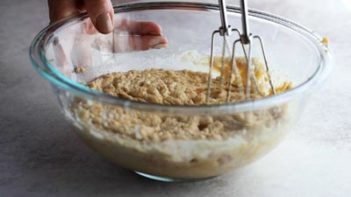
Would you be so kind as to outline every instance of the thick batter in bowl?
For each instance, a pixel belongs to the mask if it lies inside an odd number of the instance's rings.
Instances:
[[[272,149],[286,134],[289,129],[296,121],[304,105],[305,98],[315,86],[324,80],[330,68],[328,49],[319,37],[299,25],[281,18],[255,11],[250,12],[252,31],[262,36],[265,41],[273,82],[277,88],[286,81],[292,82],[293,86],[276,95],[268,95],[247,101],[241,100],[225,104],[221,103],[201,104],[201,99],[196,97],[200,92],[187,92],[194,97],[193,103],[200,102],[200,104],[177,102],[173,98],[181,98],[186,89],[174,90],[180,94],[166,99],[151,101],[142,98],[138,92],[125,96],[109,94],[117,87],[122,88],[121,84],[146,70],[155,74],[145,75],[149,78],[157,76],[166,80],[168,76],[158,72],[165,72],[174,77],[173,73],[180,73],[184,70],[204,76],[208,72],[209,38],[213,29],[218,28],[218,7],[208,4],[182,3],[163,3],[157,2],[115,7],[117,20],[132,21],[153,21],[162,27],[164,36],[168,41],[167,47],[147,50],[132,50],[138,43],[139,35],[127,31],[117,25],[114,34],[104,35],[86,30],[90,19],[85,15],[63,20],[44,29],[34,40],[31,47],[31,58],[35,69],[52,84],[54,91],[57,95],[62,110],[70,122],[77,128],[77,132],[87,144],[113,162],[147,177],[164,181],[201,179],[220,175],[252,162]],[[229,19],[232,24],[240,25],[240,16],[238,8],[230,8]],[[129,73],[130,78],[120,81],[114,79],[110,73]],[[157,85],[155,78],[154,83],[145,84],[137,80],[127,88],[137,85],[144,87]],[[98,81],[92,81],[100,77],[107,79]],[[190,75],[194,78],[199,75]]]

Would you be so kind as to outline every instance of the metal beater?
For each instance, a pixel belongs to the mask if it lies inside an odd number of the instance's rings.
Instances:
[[[220,88],[223,88],[224,74],[224,69],[225,49],[229,46],[227,42],[228,38],[233,33],[237,33],[239,37],[234,42],[232,48],[232,54],[230,62],[231,64],[231,72],[228,84],[226,98],[226,102],[230,102],[231,82],[233,74],[242,82],[240,74],[235,60],[236,56],[235,52],[238,45],[241,45],[243,51],[245,56],[246,62],[247,75],[246,88],[243,83],[241,83],[239,89],[240,93],[245,96],[245,99],[250,99],[251,90],[251,86],[253,86],[255,92],[261,94],[258,88],[257,82],[254,73],[254,67],[253,69],[251,54],[252,56],[252,50],[253,40],[257,40],[260,46],[262,53],[268,81],[271,89],[271,93],[275,94],[275,90],[269,72],[269,68],[267,59],[266,54],[264,48],[263,41],[260,36],[256,35],[252,35],[249,31],[248,16],[248,9],[246,0],[240,0],[241,15],[242,27],[242,33],[237,29],[232,27],[228,24],[226,4],[225,0],[218,0],[219,4],[221,23],[221,25],[218,30],[216,30],[212,33],[211,42],[210,64],[209,71],[206,101],[208,104],[211,95],[212,72],[214,61],[214,40],[216,35],[221,36],[223,40],[222,47],[221,66],[220,75],[221,79]]]

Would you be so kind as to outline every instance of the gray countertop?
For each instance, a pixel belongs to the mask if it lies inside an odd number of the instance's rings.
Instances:
[[[48,84],[33,71],[28,55],[28,47],[35,34],[48,24],[46,0],[0,0],[0,16],[1,20],[0,31],[0,196],[149,196],[270,196],[350,196],[351,192],[351,42],[351,4],[341,0],[251,0],[250,5],[254,8],[278,14],[300,23],[330,38],[334,54],[335,67],[327,83],[311,97],[306,108],[297,125],[283,143],[265,157],[254,163],[235,172],[213,179],[201,182],[176,184],[167,184],[148,180],[115,166],[97,155],[78,138],[60,113],[54,96]]]

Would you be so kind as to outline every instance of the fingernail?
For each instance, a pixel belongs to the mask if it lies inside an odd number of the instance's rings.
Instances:
[[[161,36],[156,36],[152,38],[149,42],[149,46],[153,47],[154,46],[161,44],[163,40]]]
[[[99,15],[96,19],[96,27],[101,33],[105,33],[106,34],[112,32],[113,28],[112,20],[109,13],[107,12]]]
[[[157,49],[166,48],[167,45],[165,44],[159,44],[154,46],[151,48]]]

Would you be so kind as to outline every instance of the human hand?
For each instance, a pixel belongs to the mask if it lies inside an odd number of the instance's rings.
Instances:
[[[81,26],[77,26],[68,29],[71,33],[66,34],[67,38],[63,35],[56,37],[53,46],[56,64],[60,65],[62,72],[69,76],[71,74],[72,66],[77,65],[89,67],[93,65],[94,60],[92,59],[94,51],[94,44],[98,44],[97,48],[102,51],[108,51],[114,53],[121,53],[130,51],[134,51],[163,48],[167,47],[168,41],[162,34],[162,30],[160,26],[154,22],[129,20],[122,18],[114,17],[114,11],[110,0],[48,0],[50,16],[50,22],[53,23],[64,18],[73,16],[82,13],[87,12],[90,19],[84,20]],[[99,35],[99,33],[108,34],[113,31],[113,36],[105,36]]]
[[[50,20],[51,23],[58,21],[58,20],[85,12],[87,12],[91,20],[86,24],[85,28],[85,32],[89,34],[97,33],[96,30],[101,33],[106,34],[111,33],[115,27],[120,31],[124,31],[132,35],[138,35],[142,37],[140,38],[134,36],[130,36],[129,43],[130,41],[130,46],[134,46],[134,50],[145,50],[149,48],[161,48],[167,46],[167,41],[162,35],[162,31],[160,26],[152,22],[138,21],[134,21],[122,19],[118,19],[114,20],[114,12],[112,4],[110,0],[48,0]]]
[[[48,0],[50,23],[55,22],[63,18],[79,14],[85,12],[87,12],[93,24],[98,31],[105,34],[112,32],[113,28],[114,14],[113,8],[110,0]]]

